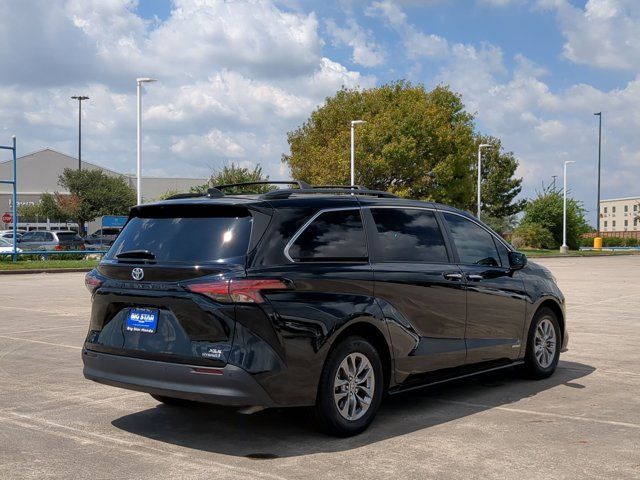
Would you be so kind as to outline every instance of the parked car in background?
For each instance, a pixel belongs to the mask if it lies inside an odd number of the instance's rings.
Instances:
[[[0,230],[0,238],[3,238],[11,241],[13,238],[13,234],[14,236],[13,230]],[[17,233],[19,239],[26,231],[24,230],[18,230]]]
[[[568,341],[564,298],[550,271],[529,261],[487,226],[464,211],[445,205],[397,198],[390,193],[356,188],[315,188],[298,181],[299,189],[274,190],[260,195],[222,194],[228,185],[210,189],[207,196],[183,195],[133,208],[126,226],[97,268],[88,274],[85,282],[92,295],[92,315],[83,350],[84,376],[93,381],[149,393],[158,401],[171,405],[188,405],[188,400],[246,407],[252,412],[265,407],[314,406],[321,426],[330,433],[344,436],[360,433],[371,423],[385,394],[392,394],[496,369],[517,366],[531,378],[543,379],[553,374]]]
[[[0,255],[4,256],[6,254],[12,254],[13,252],[13,245],[12,240],[8,240],[4,238],[0,237]],[[19,254],[22,250],[19,248],[16,249]]]
[[[76,250],[85,250],[84,240],[74,231],[28,231],[18,239],[18,244],[23,251],[53,251]],[[43,254],[42,258],[48,258],[48,256]]]
[[[103,228],[97,230],[93,233],[85,238],[85,243],[86,247],[92,249],[96,249],[102,247],[110,247],[113,243],[119,234],[122,229],[116,228]]]

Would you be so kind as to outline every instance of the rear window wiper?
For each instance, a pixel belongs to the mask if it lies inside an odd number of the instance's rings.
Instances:
[[[115,255],[117,259],[142,259],[155,260],[156,256],[155,254],[148,250],[128,250]]]

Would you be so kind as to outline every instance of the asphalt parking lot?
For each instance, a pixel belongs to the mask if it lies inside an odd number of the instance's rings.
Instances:
[[[104,386],[83,379],[80,352],[87,326],[90,304],[81,273],[0,276],[0,478],[168,478],[193,479],[264,478],[272,479],[473,478],[535,479],[640,478],[640,256],[547,259],[540,261],[554,272],[568,300],[569,352],[563,354],[557,374],[544,381],[528,381],[509,371],[393,397],[384,404],[374,425],[364,434],[351,439],[335,439],[318,434],[310,425],[308,410],[267,410],[251,416],[241,416],[230,409],[207,407],[182,410],[161,405],[147,395]]]

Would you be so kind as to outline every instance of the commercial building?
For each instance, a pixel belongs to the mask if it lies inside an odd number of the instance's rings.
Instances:
[[[640,197],[628,197],[624,198],[601,200],[600,213],[600,227],[602,232],[614,232],[616,233],[640,231]]]
[[[51,193],[56,192],[65,193],[58,183],[59,177],[65,168],[78,169],[78,159],[46,147],[45,149],[17,158],[17,204],[38,204],[43,193]],[[151,201],[158,198],[168,191],[173,190],[188,192],[191,187],[206,183],[208,179],[200,178],[172,178],[142,177],[142,183],[143,201]],[[135,175],[117,172],[83,160],[81,165],[82,169],[96,169],[101,170],[107,175],[123,177],[134,190],[136,183]],[[0,215],[6,212],[11,212],[12,206],[12,185],[0,184]],[[26,223],[21,221],[18,228],[32,229],[36,228],[57,229],[75,227],[75,224],[53,224],[45,219],[41,221]],[[13,163],[11,159],[0,164],[0,179],[9,180],[13,178]],[[89,225],[89,231],[99,227],[99,221]],[[12,227],[0,222],[0,229]]]

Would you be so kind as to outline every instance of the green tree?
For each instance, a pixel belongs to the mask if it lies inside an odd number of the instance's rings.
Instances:
[[[466,111],[460,96],[444,85],[428,91],[421,85],[414,85],[406,81],[399,81],[372,89],[360,90],[343,88],[316,110],[304,124],[287,135],[291,153],[281,158],[290,168],[294,178],[314,184],[348,184],[350,175],[350,120],[361,119],[367,121],[356,128],[356,183],[372,188],[391,191],[402,196],[443,202],[468,210],[475,210],[475,191],[477,145],[487,139],[475,133],[473,116]],[[513,203],[513,199],[519,192],[521,180],[512,178],[518,163],[512,153],[502,153],[499,139],[489,139],[497,147],[488,157],[485,176],[487,205],[493,216],[511,215],[521,209],[521,203]]]
[[[168,189],[157,198],[155,200],[159,201],[161,200],[165,200],[173,196],[181,193],[179,190],[175,189]]]
[[[538,193],[536,198],[527,202],[524,211],[524,215],[518,228],[515,232],[516,237],[521,230],[534,226],[548,230],[553,238],[554,244],[546,248],[557,248],[562,244],[563,230],[563,196],[561,188],[543,187],[542,191]],[[585,217],[586,211],[580,201],[567,197],[567,245],[572,249],[578,249],[580,242],[580,237],[590,230]]]
[[[58,179],[58,184],[69,193],[46,193],[42,195],[38,210],[41,216],[53,219],[66,220],[72,220],[78,224],[80,232],[83,232],[82,226],[87,222],[103,215],[122,215],[127,214],[131,206],[135,204],[135,191],[131,188],[123,177],[110,176],[99,170],[83,170],[65,169]]]
[[[220,170],[213,173],[207,183],[190,189],[191,193],[197,193],[206,194],[208,188],[224,184],[235,184],[247,182],[268,181],[270,177],[263,175],[262,167],[258,165],[251,169],[231,163],[229,166],[225,166]],[[249,189],[250,192],[257,193],[266,193],[269,189],[268,185],[261,186],[257,185]],[[247,188],[229,188],[224,190],[225,193],[247,193]]]

